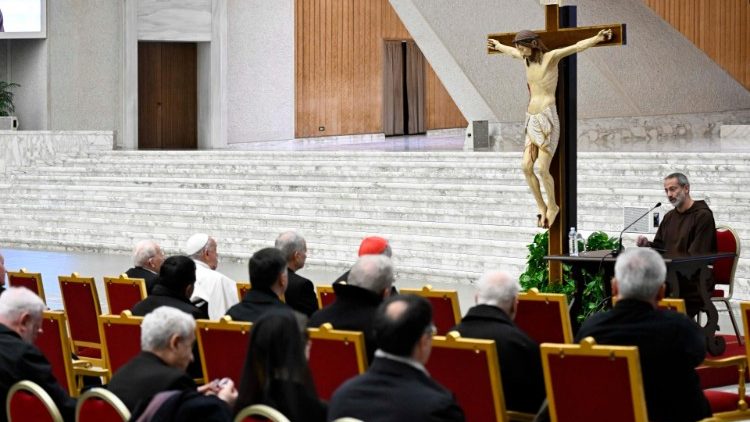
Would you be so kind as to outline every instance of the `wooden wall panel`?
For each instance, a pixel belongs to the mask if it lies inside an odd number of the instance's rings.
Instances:
[[[412,38],[387,0],[295,0],[295,76],[296,90],[295,137],[307,137],[375,133],[382,133],[383,40],[407,40]],[[432,69],[427,69],[427,103],[428,129],[436,129],[466,126],[466,122]]]
[[[648,6],[695,44],[746,88],[750,90],[750,1],[746,0],[643,0]]]

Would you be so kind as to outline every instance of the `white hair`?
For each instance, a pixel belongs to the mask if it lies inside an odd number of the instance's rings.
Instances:
[[[500,308],[509,314],[518,295],[520,288],[518,281],[505,272],[499,271],[488,271],[483,274],[476,283],[477,304],[492,305]]]
[[[290,261],[296,252],[304,252],[306,249],[306,240],[300,235],[293,231],[287,231],[279,235],[275,241],[275,248],[281,250],[285,260]]]
[[[141,325],[141,346],[142,350],[152,352],[167,349],[170,341],[173,335],[177,335],[182,338],[188,338],[195,330],[196,325],[193,317],[189,314],[172,307],[164,306],[160,306],[150,313],[146,315]]]
[[[133,260],[134,266],[138,267],[142,267],[147,264],[148,260],[156,256],[159,245],[155,241],[151,240],[143,240],[138,242],[134,248],[133,253]]]
[[[346,283],[356,286],[381,294],[384,290],[390,288],[394,281],[393,266],[390,258],[385,255],[364,255],[359,258],[350,271]]]
[[[666,266],[661,256],[651,248],[628,248],[618,256],[615,266],[615,274],[620,299],[636,299],[644,301],[651,301],[655,299],[660,287],[664,284],[666,277]]]
[[[31,314],[36,318],[41,318],[43,311],[47,308],[43,300],[34,293],[24,287],[9,287],[0,297],[0,317],[8,321],[15,321],[25,313]]]

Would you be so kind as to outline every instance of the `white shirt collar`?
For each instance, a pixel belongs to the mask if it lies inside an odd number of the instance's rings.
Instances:
[[[375,357],[388,359],[409,365],[421,371],[429,376],[429,373],[426,369],[423,364],[413,359],[406,357],[398,356],[384,351],[378,348],[375,352]]]
[[[210,269],[210,267],[205,263],[199,260],[195,259],[192,260],[195,262],[196,266],[201,266],[205,268]]]

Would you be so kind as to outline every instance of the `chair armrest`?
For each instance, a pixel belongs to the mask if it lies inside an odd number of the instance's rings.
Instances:
[[[746,387],[745,375],[748,364],[747,359],[745,355],[741,355],[720,359],[706,359],[702,362],[702,366],[715,368],[737,366],[739,378],[738,379],[738,411],[745,411],[748,409],[748,405],[745,399]]]
[[[519,412],[515,411],[508,410],[507,412],[508,420],[512,422],[532,422],[536,416],[535,414]]]

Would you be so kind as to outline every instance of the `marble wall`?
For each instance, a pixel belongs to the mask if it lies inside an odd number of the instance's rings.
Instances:
[[[113,149],[114,141],[114,134],[110,131],[80,131],[74,132],[52,131],[0,131],[0,175],[5,174],[9,169],[28,166],[35,162],[51,163],[61,159],[66,156],[80,154],[89,151],[105,151]]]
[[[211,12],[212,0],[138,0],[138,39],[152,41],[178,41],[191,42],[210,41],[212,32],[212,17]]]

